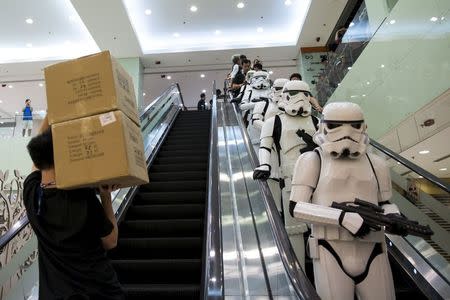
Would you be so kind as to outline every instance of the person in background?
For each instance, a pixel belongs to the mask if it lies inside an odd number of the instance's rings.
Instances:
[[[99,186],[100,203],[94,188],[85,188],[69,190],[61,190],[56,187],[53,149],[51,129],[46,116],[38,133],[28,144],[27,148],[33,162],[32,172],[24,181],[23,199],[27,215],[38,241],[39,283],[39,299],[53,300],[60,299],[124,299],[124,294],[112,265],[106,255],[106,251],[117,246],[118,229],[111,201],[111,192],[118,186]]]
[[[242,72],[245,76],[251,68],[251,61],[249,59],[245,59],[241,61],[242,63]]]
[[[239,72],[235,77],[232,82],[231,85],[231,89],[233,96],[233,98],[236,98],[239,94],[241,88],[245,83],[245,75],[241,72]]]
[[[263,67],[261,63],[259,62],[255,63],[254,62],[253,69],[255,72],[262,71],[263,71]]]
[[[25,137],[27,130],[28,132],[28,136],[31,136],[33,125],[33,117],[32,115],[33,109],[31,106],[31,101],[30,99],[26,99],[25,102],[25,106],[22,110],[23,116],[23,128],[22,133],[23,137]]]
[[[241,62],[240,59],[240,55],[237,54],[232,56],[232,61],[233,65],[232,70],[230,74],[230,76],[231,82],[237,74],[241,71],[241,65],[240,67]]]
[[[206,96],[205,93],[201,93],[200,96],[200,100],[198,101],[197,108],[198,111],[203,111],[207,109],[205,100]]]
[[[323,108],[320,105],[317,99],[311,95],[312,96],[308,98],[311,100],[309,100],[314,109],[319,112],[322,112]],[[302,76],[298,73],[294,73],[290,75],[290,81],[297,80],[302,80]]]

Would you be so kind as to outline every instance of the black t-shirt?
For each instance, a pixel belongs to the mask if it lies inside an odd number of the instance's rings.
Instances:
[[[243,84],[245,81],[245,75],[241,72],[239,72],[234,78],[232,82],[232,84]],[[232,91],[232,93],[234,98],[238,97],[240,92],[240,88],[238,88]]]
[[[40,189],[41,175],[40,171],[35,171],[28,176],[24,183],[23,196],[28,218],[38,240],[39,262],[39,299],[51,300],[56,299],[67,299],[72,296],[76,299],[124,299],[124,295],[112,265],[107,257],[100,238],[109,235],[114,227],[105,214],[102,205],[98,200],[93,189],[77,189],[68,191],[56,189]],[[38,200],[40,191],[42,191],[40,210],[38,216]]]

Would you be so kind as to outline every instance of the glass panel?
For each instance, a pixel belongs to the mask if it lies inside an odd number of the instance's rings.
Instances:
[[[425,260],[450,283],[450,193],[435,185],[401,163],[387,157],[382,153],[371,146],[369,150],[380,156],[385,158],[388,165],[390,167],[393,193],[391,201],[397,205],[402,213],[410,219],[418,221],[421,224],[430,226],[434,233],[431,237],[423,239],[424,238],[407,235],[406,240],[422,255]]]

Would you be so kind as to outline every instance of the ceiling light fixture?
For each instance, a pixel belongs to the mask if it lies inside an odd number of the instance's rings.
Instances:
[[[149,16],[147,15],[151,15],[152,11],[150,9],[147,9],[144,11],[145,15]]]
[[[240,2],[237,4],[237,8],[244,8],[245,6],[246,5],[242,2]]]
[[[8,85],[8,88],[13,88],[13,86],[12,85]]]
[[[168,80],[171,80],[171,76],[170,75],[166,77]]]
[[[191,12],[195,12],[199,9],[195,6],[191,6],[190,8]]]
[[[370,81],[367,81],[366,84],[369,85],[370,85]]]
[[[143,92],[143,96],[146,96],[146,94],[147,93]]]
[[[33,19],[29,18],[28,18],[24,21],[28,24],[33,24],[34,23]]]
[[[447,171],[447,168],[440,168],[439,171]]]
[[[200,76],[201,78],[205,78],[205,74],[201,74]]]
[[[386,66],[383,64],[381,64],[380,67],[383,68]]]
[[[420,153],[418,154],[427,154],[431,152],[428,150],[423,150],[418,152]]]
[[[257,30],[258,33],[262,33],[264,31],[262,27],[258,27]]]
[[[432,17],[431,16],[430,21],[435,22],[439,19],[436,17]]]
[[[396,20],[394,19],[389,22],[391,25],[392,25],[396,23]]]
[[[1,101],[0,99],[0,104],[3,103],[2,99]]]
[[[283,3],[287,6],[289,6],[293,3],[292,2],[291,0],[287,0]]]
[[[362,97],[366,97],[366,94],[363,94]]]
[[[202,93],[206,93],[206,90],[204,89],[203,88]]]
[[[180,34],[176,32],[172,35],[176,38],[180,37]]]
[[[26,46],[27,48],[31,48],[32,47],[32,43],[27,43]]]
[[[45,85],[42,83],[37,84],[40,86],[38,87],[43,87]]]

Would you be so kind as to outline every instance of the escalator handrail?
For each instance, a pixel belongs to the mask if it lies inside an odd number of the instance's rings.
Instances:
[[[223,265],[222,244],[220,195],[218,160],[218,148],[217,106],[216,83],[217,82],[213,81],[213,98],[211,109],[210,139],[209,152],[208,175],[208,189],[205,236],[205,255],[204,268],[202,274],[202,279],[203,287],[201,299],[224,299],[224,280]]]
[[[171,93],[174,88],[176,88],[178,93],[179,93],[181,102],[182,102],[183,108],[184,110],[185,106],[183,100],[183,99],[180,88],[178,83],[173,83],[159,96],[155,99],[148,105],[144,108],[143,112],[139,115],[141,121],[144,119],[147,114],[151,112],[152,107],[156,105],[160,100],[165,99],[167,95]]]
[[[2,249],[17,235],[29,224],[29,220],[27,216],[24,216],[18,221],[9,228],[7,232],[0,236],[0,249]],[[156,102],[158,102],[166,95],[176,86],[181,97],[181,92],[180,92],[178,84],[173,84],[164,91],[162,95],[156,98],[151,104],[146,107],[144,111],[141,115],[141,118],[146,115]],[[130,202],[126,199],[131,199],[136,192],[137,191],[136,187],[132,187],[128,192],[124,200],[121,205],[115,213],[116,217],[119,218],[123,211],[122,206],[128,202]],[[162,138],[163,140],[164,134]],[[152,152],[155,153],[156,151]]]
[[[445,183],[436,176],[401,156],[390,149],[386,147],[372,139],[370,139],[370,144],[379,151],[393,159],[422,177],[442,189],[448,193],[450,193],[450,184]]]
[[[261,188],[261,192],[266,209],[266,214],[271,227],[280,256],[289,280],[298,296],[303,299],[319,299],[316,290],[302,270],[288,236],[272,195],[268,186],[267,182],[258,180]],[[226,104],[229,105],[233,105],[233,109],[243,137],[243,141],[248,151],[251,163],[254,169],[258,166],[259,161],[254,150],[247,132],[244,125],[240,114],[234,104]]]

